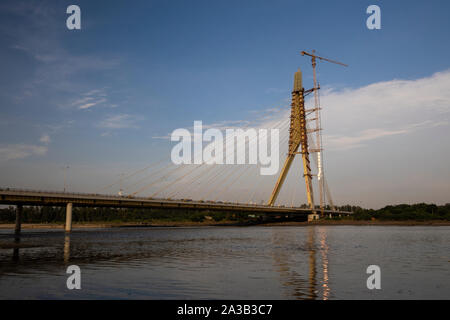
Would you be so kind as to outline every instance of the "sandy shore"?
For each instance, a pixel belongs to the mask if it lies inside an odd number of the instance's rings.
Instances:
[[[251,224],[249,225],[262,226],[299,226],[322,225],[330,226],[349,225],[371,226],[375,225],[390,226],[450,226],[450,221],[430,220],[432,221],[363,221],[341,220],[319,220],[321,221],[309,222],[297,222],[293,221],[279,222],[274,222],[259,224]],[[190,227],[213,226],[248,226],[249,224],[244,224],[233,221],[225,221],[220,223],[213,221],[194,222],[186,221],[169,222],[163,221],[156,221],[158,222],[140,223],[73,223],[73,229],[107,228],[134,227]],[[34,224],[24,223],[22,225],[22,229],[64,229],[64,224]],[[0,224],[0,229],[14,229],[15,225],[13,224]]]

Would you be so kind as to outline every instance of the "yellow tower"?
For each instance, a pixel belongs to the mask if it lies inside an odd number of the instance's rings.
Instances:
[[[305,109],[304,102],[304,89],[302,83],[302,74],[300,69],[295,73],[294,80],[294,85],[292,93],[291,114],[290,118],[289,141],[289,146],[288,155],[285,161],[281,172],[268,203],[271,207],[275,202],[296,154],[302,154],[303,170],[306,187],[307,198],[309,206],[313,213],[313,219],[317,218],[315,209],[312,185],[312,179],[309,156]],[[299,147],[301,147],[301,151],[298,152]]]

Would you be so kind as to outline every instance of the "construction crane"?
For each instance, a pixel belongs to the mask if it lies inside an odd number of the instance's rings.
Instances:
[[[320,204],[321,213],[323,216],[325,203],[324,187],[327,193],[330,204],[333,210],[335,210],[334,207],[329,190],[324,181],[323,165],[322,148],[322,142],[320,110],[319,99],[318,91],[320,88],[317,81],[316,70],[316,59],[323,61],[325,61],[343,66],[348,68],[348,65],[337,61],[321,57],[315,54],[315,50],[312,50],[312,54],[302,50],[301,55],[304,56],[310,56],[311,58],[313,73],[314,89],[313,87],[314,95],[314,99],[315,103],[313,111],[315,111],[315,117],[314,119],[317,127],[311,130],[316,133],[316,146],[317,160],[318,173],[317,174],[319,190]]]

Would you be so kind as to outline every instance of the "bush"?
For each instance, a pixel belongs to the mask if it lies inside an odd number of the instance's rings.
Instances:
[[[359,213],[355,213],[353,217],[354,217],[354,220],[371,220],[372,216],[369,213],[365,212],[357,212]]]

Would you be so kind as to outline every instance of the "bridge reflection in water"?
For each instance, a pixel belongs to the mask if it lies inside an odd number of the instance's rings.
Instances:
[[[102,283],[107,279],[115,284],[118,275],[128,280],[113,285],[114,290],[126,290],[131,292],[140,285],[133,277],[138,274],[149,281],[149,292],[137,293],[146,296],[159,298],[165,295],[155,290],[158,286],[173,294],[171,290],[178,290],[180,283],[187,293],[181,293],[180,297],[189,298],[232,298],[236,294],[242,294],[238,298],[291,299],[327,299],[331,297],[328,257],[327,227],[315,226],[306,227],[265,227],[181,228],[103,229],[66,233],[48,230],[28,231],[19,236],[4,234],[0,237],[0,280],[25,281],[28,274],[36,274],[38,278],[43,277],[40,285],[31,285],[30,290],[36,293],[48,290],[57,297],[66,295],[57,288],[47,287],[49,283],[53,285],[53,276],[59,274],[65,275],[65,269],[72,264],[80,265],[86,274],[103,270],[114,270],[116,276],[111,275],[111,279],[96,276],[91,278],[102,291],[104,286],[109,287],[108,283]],[[0,293],[9,296],[9,292]],[[10,252],[6,258],[6,250]],[[268,291],[263,293],[262,287]],[[194,291],[192,286],[198,286]],[[22,291],[16,294],[27,293]],[[28,284],[21,287],[27,288]]]
[[[291,245],[293,250],[274,250],[273,253],[274,264],[280,276],[280,281],[287,292],[285,294],[287,298],[294,297],[297,299],[319,299],[328,300],[330,296],[328,256],[327,229],[323,227],[319,227],[309,226],[307,231],[306,238],[303,233],[299,234],[305,238],[298,239],[298,234],[293,230],[285,230],[282,228],[274,228],[272,232],[272,241],[275,247],[285,248]],[[316,238],[318,232],[319,244],[316,243]],[[316,268],[319,262],[319,272]],[[316,258],[319,253],[320,255],[319,259]],[[298,253],[303,250],[303,254]],[[307,261],[303,258],[307,257]],[[320,282],[320,287],[317,286]],[[317,279],[321,276],[321,279]]]
[[[64,263],[67,264],[69,263],[70,259],[70,234],[66,234],[64,238]]]
[[[63,258],[64,264],[68,265],[70,261],[70,234],[65,234],[64,239],[63,254]],[[20,236],[15,235],[14,239],[13,248],[13,254],[12,259],[15,263],[20,261],[20,255],[21,241]]]
[[[18,240],[7,230],[0,230],[0,299],[59,299],[63,298],[94,299],[104,298],[127,299],[304,299],[413,299],[436,299],[448,295],[448,282],[449,276],[448,259],[449,227],[426,226],[420,227],[392,227],[376,226],[362,229],[358,226],[252,227],[166,228],[118,228],[75,231],[66,236],[64,232],[52,230],[25,230]],[[389,266],[391,273],[385,276],[385,290],[375,293],[366,288],[366,267],[374,260]],[[82,290],[75,292],[66,288],[67,265],[78,265],[82,270]],[[415,244],[405,250],[407,243]]]

